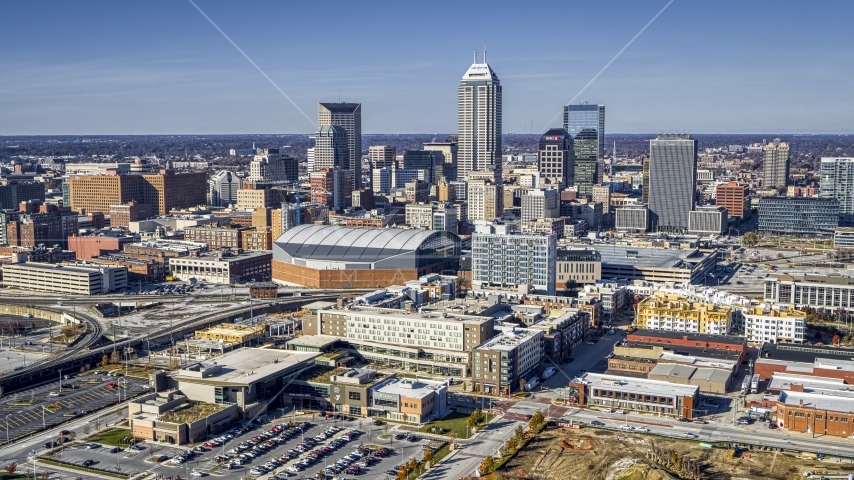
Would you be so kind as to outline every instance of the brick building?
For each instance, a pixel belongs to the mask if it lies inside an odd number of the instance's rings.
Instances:
[[[110,225],[113,227],[128,227],[130,222],[133,222],[146,219],[151,216],[151,206],[147,204],[141,204],[135,201],[131,201],[126,204],[109,205]]]
[[[121,251],[124,245],[140,241],[138,235],[109,231],[103,231],[93,235],[75,235],[68,237],[68,242],[69,250],[76,251],[76,259],[89,260],[96,256],[100,256]]]
[[[231,227],[227,226],[221,227],[195,226],[197,227],[189,227],[184,229],[184,240],[188,241],[208,244],[209,248],[213,250],[224,248],[238,249],[243,248],[242,235],[243,231],[249,230],[249,227]]]
[[[728,215],[732,217],[747,218],[751,215],[749,193],[747,185],[741,185],[736,182],[730,182],[724,185],[718,185],[716,188],[716,194],[715,205],[726,208]]]

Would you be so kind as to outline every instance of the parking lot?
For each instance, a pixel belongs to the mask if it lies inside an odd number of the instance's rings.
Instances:
[[[119,394],[122,400],[133,397],[147,391],[145,387],[146,380],[133,377],[111,377],[88,372],[83,375],[76,375],[72,378],[54,381],[49,383],[13,393],[4,397],[0,402],[0,418],[3,431],[8,424],[8,435],[10,439],[42,431],[48,428],[54,428],[75,417],[89,413],[119,402]]]
[[[214,474],[218,477],[234,479],[249,477],[267,479],[274,477],[311,477],[340,461],[361,447],[386,447],[390,452],[385,458],[375,454],[378,460],[362,469],[356,474],[342,470],[337,475],[331,472],[328,477],[382,479],[393,476],[388,471],[411,459],[422,460],[424,446],[430,441],[417,436],[417,440],[395,439],[395,435],[406,436],[411,434],[398,429],[396,425],[375,425],[368,420],[349,419],[339,420],[287,415],[265,424],[251,423],[247,430],[221,444],[195,445],[195,453],[187,455],[187,460],[179,463],[172,460],[190,450],[191,446],[179,447],[147,442],[140,444],[141,451],[125,449],[113,453],[111,445],[88,449],[85,443],[79,443],[58,453],[60,460],[80,465],[89,460],[93,462],[90,466],[130,475],[147,471],[170,477],[179,476],[186,478]],[[302,444],[308,447],[311,439],[328,430],[333,426],[339,430],[326,439],[320,439],[303,453],[288,458],[288,452]],[[327,446],[330,450],[307,468],[293,468],[296,463],[305,459],[314,451],[321,450]],[[302,431],[285,428],[282,434],[271,432],[274,426],[286,425],[294,419],[297,424],[308,422],[308,427]],[[333,448],[332,443],[354,430],[362,431],[361,435],[353,435],[350,441],[339,441],[339,446]],[[258,444],[270,444],[275,437],[280,443],[259,448],[249,445],[254,437],[262,441]],[[266,464],[273,468],[263,472],[255,469]],[[365,460],[361,457],[348,463],[355,465]],[[380,435],[386,434],[386,427],[391,438],[379,439]],[[276,459],[287,460],[277,465],[269,463]],[[229,468],[225,464],[238,461],[239,465]],[[153,460],[160,456],[165,457],[161,463]],[[247,448],[237,451],[240,444]]]

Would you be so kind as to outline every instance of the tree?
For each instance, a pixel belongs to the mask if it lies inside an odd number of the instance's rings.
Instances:
[[[837,334],[832,337],[832,344],[837,347],[839,347],[840,340],[840,336]]]
[[[526,380],[523,378],[519,380],[519,387],[520,391],[525,391]]]
[[[751,232],[748,232],[743,235],[742,240],[742,245],[746,247],[752,247],[756,246],[757,242],[757,237],[755,233]]]
[[[427,447],[429,448],[425,448],[423,456],[423,462],[427,462],[432,461],[433,457],[433,452],[432,448]]]
[[[532,416],[529,422],[529,428],[532,430],[536,430],[540,428],[544,421],[544,418],[541,411],[537,410]]]
[[[517,445],[517,441],[515,436],[508,438],[506,445],[506,450],[510,452],[512,452],[516,450]]]
[[[51,473],[47,471],[43,471],[40,475],[39,473],[39,480],[49,480]]]
[[[452,444],[457,440],[457,434],[453,431],[451,431],[448,436],[449,436],[450,439]]]
[[[467,425],[470,427],[474,427],[477,425],[477,421],[474,413],[473,413],[468,417],[467,421]]]
[[[517,444],[521,444],[524,440],[524,432],[522,426],[517,426],[517,427],[514,433],[514,438],[516,439],[517,443]]]
[[[482,474],[484,474],[490,472],[494,466],[494,460],[492,456],[487,456],[482,462],[479,469]]]
[[[405,480],[407,476],[407,472],[404,468],[403,466],[400,466],[397,472],[397,476],[398,480]]]
[[[404,423],[408,423],[409,415],[405,413],[404,412],[402,417],[404,422]]]
[[[4,469],[9,475],[13,475],[15,472],[17,468],[18,464],[16,462],[12,462],[5,466]]]
[[[102,357],[101,364],[103,366],[105,366],[109,364],[109,359],[106,354]]]
[[[111,363],[116,364],[120,363],[120,355],[117,350],[114,350],[111,355],[110,361]]]

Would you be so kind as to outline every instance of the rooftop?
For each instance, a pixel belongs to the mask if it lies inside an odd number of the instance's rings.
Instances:
[[[706,343],[709,348],[716,345],[735,346],[746,348],[747,342],[746,338],[732,335],[720,335],[689,333],[682,332],[648,329],[636,329],[627,334],[627,339],[646,343],[658,343],[656,339],[663,339],[662,344],[668,344],[667,340],[689,341],[702,344]]]
[[[340,377],[351,378],[351,372],[357,372],[357,375],[363,375],[369,372],[365,369],[355,369],[351,367],[337,367],[331,368],[317,365],[312,368],[301,373],[295,379],[313,383],[330,384],[338,383],[347,384],[352,384],[355,382],[348,382],[344,381],[340,382],[333,380],[333,377]],[[376,384],[390,376],[388,375],[372,370],[373,378],[365,383],[359,383],[359,385],[368,387]]]
[[[827,275],[813,275],[809,274],[795,275],[785,274],[768,276],[770,277],[765,281],[776,280],[780,282],[815,283],[820,284],[845,285],[854,285],[854,277],[843,276],[836,273],[832,273]]]
[[[397,379],[384,385],[375,391],[380,393],[400,395],[409,398],[423,398],[448,385],[444,382],[434,381],[419,379]]]
[[[538,335],[542,335],[542,331],[538,330],[532,330],[512,327],[504,330],[501,334],[474,348],[482,350],[510,351],[527,341]]]
[[[187,403],[183,404],[174,410],[161,415],[158,419],[160,421],[179,424],[188,423],[192,423],[209,416],[224,409],[224,405],[204,403]]]
[[[598,248],[602,263],[616,265],[627,265],[637,267],[666,268],[689,268],[695,263],[700,262],[705,256],[713,254],[701,252],[696,249],[672,249],[641,247],[621,245],[607,245]],[[568,245],[567,248],[575,248],[575,245]]]
[[[586,373],[580,379],[583,383],[613,391],[632,393],[640,393],[646,395],[673,396],[694,396],[700,388],[692,385],[676,384],[664,381],[653,380],[612,375]]]
[[[303,335],[286,342],[290,345],[297,345],[318,348],[322,348],[341,339],[340,337],[325,335]]]
[[[793,406],[801,406],[812,408],[837,412],[854,412],[854,392],[830,391],[831,392],[824,391],[820,393],[816,392],[802,392],[782,391],[779,397],[779,402]]]
[[[417,312],[408,312],[404,310],[366,306],[349,306],[345,309],[334,309],[324,310],[319,313],[330,313],[352,315],[357,315],[355,314],[401,318],[409,320],[417,319],[421,319],[437,321],[458,322],[480,324],[488,320],[489,317],[469,315],[450,314],[443,312],[433,312],[429,311]]]
[[[7,264],[3,266],[3,269],[8,269],[12,268],[17,269],[44,270],[59,272],[91,273],[96,272],[100,272],[104,269],[109,268],[124,268],[124,267],[90,264],[86,265],[80,264],[55,264],[33,263],[19,263],[17,264]]]
[[[854,349],[847,349],[828,346],[785,344],[766,343],[762,347],[757,361],[762,362],[772,360],[810,364],[814,364],[818,359],[822,359],[826,363],[834,362],[838,363],[854,365]]]
[[[212,362],[200,363],[179,370],[173,377],[179,380],[210,382],[247,386],[259,380],[287,369],[305,363],[308,367],[308,362],[317,357],[319,353],[290,351],[258,348],[241,348],[214,358]],[[195,366],[205,369],[213,366],[220,367],[218,371],[206,377],[192,375],[190,368]]]
[[[802,375],[776,372],[772,374],[772,378],[767,387],[767,390],[790,390],[793,385],[800,385],[808,392],[818,389],[829,390],[846,390],[854,386],[846,384],[844,379],[838,378],[819,377],[808,375]]]

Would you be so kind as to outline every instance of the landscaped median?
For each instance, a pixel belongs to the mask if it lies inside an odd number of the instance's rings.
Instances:
[[[78,465],[61,461],[48,459],[41,457],[38,458],[38,463],[45,465],[50,465],[63,468],[75,470],[83,472],[92,473],[99,475],[122,479],[128,479],[128,474],[120,474],[115,472],[89,467],[85,467]]]
[[[525,432],[521,426],[517,428],[513,435],[504,446],[499,449],[500,454],[498,457],[488,456],[484,459],[479,467],[479,471],[482,476],[487,475],[495,471],[510,459],[530,441],[533,436],[541,431],[546,427],[547,423],[544,418],[541,411],[537,410],[531,417],[528,430]]]
[[[118,447],[125,447],[129,445],[132,438],[131,430],[119,428],[113,428],[102,432],[98,433],[86,439],[87,442],[96,443]]]

